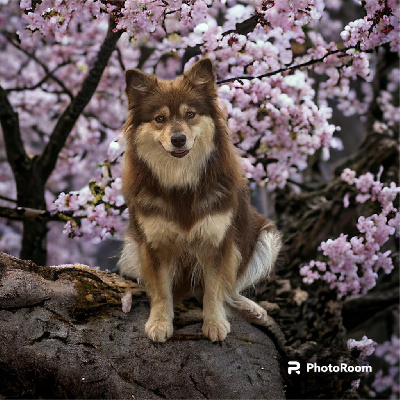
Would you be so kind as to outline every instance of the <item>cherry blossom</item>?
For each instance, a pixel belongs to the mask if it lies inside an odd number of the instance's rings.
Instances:
[[[400,232],[399,211],[393,204],[400,191],[400,187],[393,182],[386,186],[379,180],[384,168],[381,168],[376,178],[372,173],[368,172],[357,178],[355,172],[349,169],[343,171],[341,177],[344,181],[355,188],[357,193],[354,198],[354,202],[361,204],[369,201],[379,208],[379,212],[366,217],[359,216],[356,226],[360,235],[349,238],[348,235],[342,234],[336,239],[330,239],[320,244],[320,249],[327,261],[317,261],[313,260],[307,265],[302,266],[300,270],[304,282],[310,284],[317,280],[322,280],[329,283],[331,289],[336,289],[339,298],[351,295],[365,294],[376,285],[379,271],[388,274],[394,269],[390,250],[382,251],[384,246],[393,235]],[[350,203],[350,194],[346,193],[343,206],[348,207]]]
[[[349,350],[351,350],[356,349],[360,351],[359,360],[361,365],[368,365],[367,361],[366,360],[367,357],[372,355],[375,351],[377,343],[371,339],[370,339],[365,336],[363,336],[361,340],[358,341],[354,339],[349,339],[347,342],[347,346]]]
[[[124,228],[124,213],[119,180],[123,147],[121,134],[126,116],[124,70],[138,66],[146,72],[170,79],[182,72],[182,60],[187,61],[188,49],[194,49],[194,54],[184,67],[188,68],[201,56],[208,56],[214,63],[222,107],[226,110],[232,139],[242,159],[242,166],[247,177],[271,191],[284,187],[290,182],[301,182],[311,156],[326,161],[332,148],[341,148],[340,138],[335,137],[340,128],[332,123],[331,101],[336,101],[344,115],[364,114],[372,97],[371,81],[374,76],[374,54],[369,51],[387,43],[394,52],[398,47],[398,3],[393,0],[381,2],[359,2],[359,9],[365,16],[345,25],[331,16],[347,5],[339,0],[285,1],[256,0],[247,2],[202,0],[84,1],[73,0],[11,1],[3,0],[0,4],[0,51],[7,52],[6,62],[0,63],[0,84],[7,90],[9,101],[18,113],[23,142],[29,154],[39,154],[47,143],[58,119],[79,90],[92,66],[112,18],[114,31],[124,31],[103,75],[96,92],[75,125],[60,155],[55,169],[47,182],[45,193],[48,210],[65,213],[68,223],[65,232],[70,236],[90,238],[120,236]],[[399,84],[398,68],[390,73],[388,87],[380,93],[377,102],[383,113],[383,120],[374,123],[375,132],[394,135],[400,114],[394,97]],[[14,200],[17,195],[10,168],[2,152],[0,161],[1,193]],[[9,223],[1,232],[12,237],[21,230],[16,223]],[[369,201],[372,194],[361,192],[356,201]],[[387,225],[393,228],[397,218],[388,218]],[[60,249],[59,258],[67,257],[70,253]],[[388,257],[382,257],[382,264],[388,269]],[[250,28],[238,28],[245,20]]]
[[[389,391],[389,399],[398,399],[400,392],[400,386],[398,381],[400,369],[399,370],[400,350],[400,339],[396,335],[392,335],[391,340],[385,342],[377,345],[375,353],[376,356],[384,360],[388,365],[384,368],[376,372],[373,382],[371,386],[377,393],[382,395],[385,392]]]

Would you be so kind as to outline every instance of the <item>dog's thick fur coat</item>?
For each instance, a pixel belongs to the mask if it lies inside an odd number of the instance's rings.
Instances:
[[[185,74],[171,81],[165,81],[137,70],[129,70],[126,75],[129,112],[125,130],[126,146],[123,175],[123,192],[129,211],[130,224],[125,237],[125,244],[119,263],[120,273],[143,282],[151,299],[151,311],[145,329],[152,341],[164,341],[173,334],[173,299],[193,295],[202,296],[204,321],[203,332],[211,341],[222,341],[230,330],[225,309],[226,304],[255,320],[265,317],[265,311],[254,302],[241,295],[240,291],[268,276],[273,267],[281,246],[281,237],[274,224],[257,213],[250,204],[246,180],[242,176],[237,155],[230,141],[226,121],[218,105],[216,84],[211,62],[206,58],[198,62]]]

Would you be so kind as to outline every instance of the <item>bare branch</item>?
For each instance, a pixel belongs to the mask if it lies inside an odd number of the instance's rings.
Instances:
[[[17,91],[34,90],[42,86],[46,81],[50,79],[54,80],[58,79],[54,74],[57,70],[69,64],[67,61],[60,64],[52,70],[48,70],[46,74],[35,84],[31,86],[29,86],[10,88],[6,89],[7,92]],[[67,89],[64,84],[64,90],[61,94],[66,94],[72,99],[73,97],[72,92],[70,92],[68,88]],[[43,67],[47,68],[46,66]]]
[[[331,55],[340,53],[344,54],[348,50],[356,48],[356,46],[352,46],[347,48],[334,50],[327,52],[324,56],[317,59],[313,59],[303,63],[286,67],[257,76],[246,76],[234,77],[221,80],[216,82],[218,84],[222,84],[231,82],[243,80],[247,80],[260,79],[278,74],[284,72],[289,72],[319,63],[324,61],[327,57]]]
[[[0,206],[0,216],[8,219],[24,221],[38,221],[42,222],[53,221],[67,221],[68,217],[60,213],[53,214],[46,210],[39,210],[30,208],[20,207],[13,208]]]
[[[126,67],[124,61],[123,62],[123,57],[121,51],[118,46],[116,46],[117,58],[119,63],[122,70],[122,71],[126,71]]]
[[[98,121],[103,127],[114,131],[119,131],[117,130],[121,129],[121,125],[115,126],[113,126],[109,124],[104,121],[97,115],[91,112],[85,112],[81,114],[86,118],[92,118]]]
[[[55,76],[53,72],[49,70],[49,69],[41,60],[37,58],[35,54],[28,51],[18,44],[15,40],[12,35],[8,33],[4,33],[5,36],[10,44],[11,44],[16,48],[26,55],[26,56],[34,61],[42,67],[48,77],[55,81],[70,98],[73,99],[73,94],[57,76]],[[58,68],[64,65],[60,65]]]
[[[80,224],[80,221],[86,218],[88,218],[87,214],[78,215],[73,215],[75,211],[62,211],[64,212],[56,211],[52,212],[47,210],[38,209],[26,207],[10,207],[0,206],[0,217],[14,220],[23,221],[30,221],[41,222],[56,221],[66,223],[67,221],[71,221],[75,224]],[[113,208],[116,209],[121,213],[126,209],[125,205]],[[11,199],[3,199],[12,202],[14,201]]]
[[[0,200],[6,201],[8,202],[15,203],[16,205],[17,201],[16,199],[12,199],[8,197],[1,195],[0,196]]]

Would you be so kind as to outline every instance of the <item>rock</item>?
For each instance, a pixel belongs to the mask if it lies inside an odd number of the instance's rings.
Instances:
[[[151,342],[144,333],[144,325],[149,313],[149,302],[139,286],[112,274],[80,266],[44,268],[0,253],[0,396],[24,398],[123,398],[140,399],[174,398],[285,399],[277,352],[270,338],[260,330],[235,316],[231,320],[232,332],[223,343],[212,343],[201,334],[201,311],[195,303],[188,303],[177,308],[174,334],[170,340],[162,344]],[[130,313],[123,313],[121,299],[129,287],[133,295]]]

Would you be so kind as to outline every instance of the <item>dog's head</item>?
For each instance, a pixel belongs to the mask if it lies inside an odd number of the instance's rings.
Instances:
[[[131,123],[136,135],[135,140],[144,150],[148,149],[154,151],[154,146],[158,146],[171,157],[178,158],[186,157],[200,142],[207,143],[211,148],[214,133],[213,116],[217,107],[217,92],[211,60],[203,59],[198,62],[182,76],[170,81],[160,79],[155,76],[144,73],[137,69],[128,70],[126,74],[127,92],[131,117]]]

